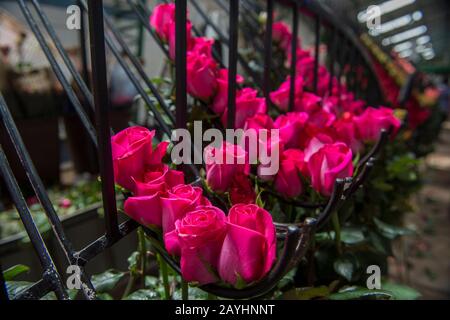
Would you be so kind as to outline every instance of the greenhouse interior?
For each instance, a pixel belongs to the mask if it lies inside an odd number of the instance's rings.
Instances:
[[[303,307],[303,300],[450,300],[450,1],[439,0],[0,0],[0,306],[15,300],[171,300],[170,314],[187,316],[202,311],[195,306],[203,300],[223,306],[209,312],[248,316],[275,315],[281,311],[280,300],[294,301],[287,310]]]

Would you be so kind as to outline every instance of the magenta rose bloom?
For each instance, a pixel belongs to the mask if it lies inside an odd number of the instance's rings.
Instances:
[[[286,23],[282,22],[274,22],[272,26],[272,37],[273,41],[279,45],[281,49],[285,50],[285,51],[289,50],[291,43],[292,35]]]
[[[310,173],[313,188],[323,195],[330,196],[336,179],[349,177],[353,175],[352,150],[343,143],[340,142],[332,144],[327,144],[323,146],[311,156],[308,162],[308,166]]]
[[[225,282],[235,285],[239,276],[247,283],[259,280],[269,272],[276,258],[276,236],[275,229],[271,215],[265,210],[253,204],[239,204],[232,207],[229,212],[227,221],[228,229],[220,255],[219,266],[218,268],[220,277]]]
[[[318,96],[312,93],[307,92],[303,92],[303,93],[300,98],[296,100],[296,104],[294,106],[294,111],[301,112],[305,112],[309,114],[313,113],[321,109],[321,103],[322,99]]]
[[[234,176],[240,173],[248,174],[250,169],[247,156],[247,152],[237,145],[226,142],[219,148],[215,148],[210,145],[205,148],[204,153],[204,158],[206,166],[206,171],[207,183],[212,190],[220,192],[227,192],[231,184]]]
[[[183,172],[169,169],[168,165],[162,164],[158,165],[150,165],[144,173],[134,179],[135,186],[134,189],[134,196],[127,198],[124,204],[124,212],[133,219],[146,226],[152,225],[158,227],[162,227],[162,215],[161,196],[165,195],[169,189],[180,184],[184,184],[184,176]]]
[[[345,143],[351,148],[353,153],[355,154],[359,152],[363,146],[362,142],[358,139],[356,125],[353,119],[355,117],[350,113],[345,111],[341,118],[340,118],[334,122],[333,127],[336,133],[337,140]]]
[[[157,5],[154,9],[150,18],[150,24],[152,27],[163,41],[168,41],[169,37],[170,29],[170,24],[174,23],[175,17],[175,6],[174,2],[169,4],[163,4]]]
[[[257,94],[258,94],[256,90],[249,88],[244,88],[237,91],[236,96],[236,105],[235,124],[235,128],[243,128],[247,119],[253,116],[258,113],[266,113],[267,110],[265,98],[258,97]],[[222,122],[225,126],[227,122],[227,116],[228,110],[226,109],[222,117]]]
[[[281,156],[280,167],[274,183],[276,191],[287,198],[299,196],[303,191],[303,187],[300,175],[305,171],[306,167],[304,160],[304,156],[302,151],[298,149],[288,149],[283,152]]]
[[[301,146],[303,141],[306,137],[304,131],[309,117],[307,113],[301,112],[292,112],[285,114],[281,115],[275,120],[274,125],[276,129],[279,129],[279,135],[281,140],[284,144],[286,148],[297,148]]]
[[[227,107],[228,103],[228,69],[219,69],[216,80],[217,82],[217,91],[212,104],[211,105],[211,109],[217,114],[223,114],[223,113]],[[244,80],[243,76],[237,75],[236,80],[238,84],[242,84]]]
[[[284,82],[280,86],[277,90],[270,93],[270,98],[272,103],[282,110],[287,111],[289,106],[290,88],[290,76],[288,76]],[[300,104],[303,91],[303,87],[304,83],[302,75],[295,78],[295,88],[294,105]]]
[[[256,131],[257,132],[262,129],[266,129],[269,130],[274,128],[274,126],[273,119],[268,115],[264,113],[259,113],[255,115],[254,116],[247,119],[244,126],[244,130],[252,129]]]
[[[366,142],[372,142],[378,139],[382,129],[389,129],[391,126],[393,129],[393,135],[395,135],[399,129],[401,125],[401,121],[395,117],[393,109],[385,107],[381,107],[377,109],[372,107],[367,107],[361,115],[353,117],[359,134],[360,139]]]
[[[210,205],[209,200],[203,196],[203,191],[201,188],[183,184],[179,184],[166,192],[161,198],[162,214],[162,219],[163,235],[171,231],[175,228],[175,221],[184,217],[187,212],[195,210],[196,207],[202,205]]]
[[[217,64],[212,57],[198,51],[189,51],[187,54],[187,90],[190,95],[203,101],[208,102],[215,94],[217,87],[216,75],[217,71]]]
[[[132,177],[142,174],[149,158],[152,154],[152,140],[155,134],[155,131],[151,131],[146,128],[138,126],[134,126],[123,130],[111,137],[112,154],[114,170],[114,175],[116,183],[126,189],[133,191],[134,183]]]
[[[193,211],[188,212],[184,218],[180,219],[175,222],[175,229],[166,235],[166,249],[171,255],[181,255],[181,270],[183,278],[189,282],[197,282],[202,285],[218,281],[217,275],[214,274],[214,270],[217,270],[220,255],[227,228],[225,215],[220,209],[213,206],[199,206]]]

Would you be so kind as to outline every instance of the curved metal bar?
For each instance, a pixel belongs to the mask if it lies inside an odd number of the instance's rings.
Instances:
[[[322,212],[317,219],[317,229],[322,228],[328,221],[333,211],[337,209],[338,204],[342,201],[342,197],[344,192],[344,188],[347,183],[351,182],[351,178],[344,179],[336,179],[333,189],[332,194],[326,208]]]
[[[373,157],[371,157],[365,164],[359,175],[357,177],[354,182],[350,187],[348,191],[347,197],[348,197],[355,193],[364,183],[367,179],[372,169],[373,169],[374,163],[377,160]]]
[[[380,135],[376,143],[368,154],[359,161],[358,166],[362,166],[363,165],[371,158],[375,157],[378,152],[386,145],[391,129],[388,130],[382,129],[380,133]]]

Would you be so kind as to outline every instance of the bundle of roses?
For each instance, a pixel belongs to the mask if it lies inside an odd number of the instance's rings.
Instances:
[[[162,161],[169,143],[161,142],[153,149],[152,142],[155,132],[138,126],[125,129],[111,138],[115,182],[133,194],[125,200],[124,207],[126,214],[144,226],[161,229],[166,250],[172,255],[180,258],[182,276],[186,281],[207,284],[221,280],[232,285],[241,286],[243,281],[248,284],[260,280],[271,268],[276,258],[276,234],[271,215],[265,210],[253,204],[239,204],[232,206],[226,215],[222,210],[212,205],[204,195],[201,188],[185,184],[183,173],[169,168],[169,166]]]

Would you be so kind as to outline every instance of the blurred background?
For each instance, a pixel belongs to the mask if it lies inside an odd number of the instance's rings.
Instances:
[[[100,188],[97,178],[98,169],[95,152],[61,86],[55,77],[46,58],[23,16],[16,1],[0,1],[0,90],[5,98],[36,167],[47,188],[67,231],[76,248],[84,246],[104,233],[101,219]],[[420,90],[423,99],[436,101],[448,116],[450,99],[448,82],[450,71],[450,2],[445,0],[401,0],[379,1],[351,0],[320,0],[321,4],[332,10],[336,17],[356,33],[372,58],[387,92],[393,87],[402,88],[405,82]],[[390,262],[390,272],[392,277],[419,290],[425,299],[450,298],[450,122],[446,119],[436,148],[422,164],[425,187],[412,200],[414,214],[407,215],[405,223],[417,226],[417,235],[409,237],[396,244],[396,255]],[[27,280],[40,279],[38,262],[29,245],[29,241],[2,181],[0,181],[0,259],[4,268],[20,262],[31,267]],[[159,77],[167,71],[163,53],[137,20],[126,8],[124,0],[104,0],[104,6],[132,49],[141,60],[150,78]],[[116,131],[127,127],[130,121],[137,123],[145,121],[145,109],[135,97],[137,93],[132,85],[127,81],[123,71],[112,56],[108,56],[109,85],[112,103],[111,125]],[[78,70],[83,71],[85,79],[90,78],[89,64],[88,41],[80,32],[66,28],[67,7],[77,2],[68,0],[40,1]],[[135,246],[136,240],[134,233],[116,246],[97,257],[87,268],[88,273],[103,272],[108,265],[126,269],[128,257]],[[32,194],[25,175],[17,160],[10,162],[23,190],[28,190],[30,196],[27,200],[31,206],[35,220],[43,232],[50,228],[43,212]],[[378,5],[381,11],[381,26],[376,29],[369,30],[365,13],[370,5]],[[299,33],[304,47],[312,47],[314,40],[312,24],[300,20]],[[202,5],[208,8],[210,18],[220,25],[222,21],[226,22],[226,16],[212,1],[202,0]],[[9,159],[14,159],[13,149],[0,126],[0,141]],[[202,20],[191,9],[191,19],[195,25],[202,25]],[[205,34],[214,36],[214,31],[204,27]],[[151,8],[157,1],[142,1]],[[49,237],[48,243],[51,252],[53,239]],[[222,54],[226,57],[226,48],[222,48]]]

